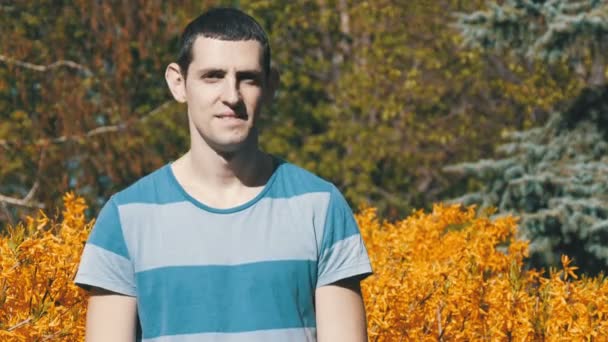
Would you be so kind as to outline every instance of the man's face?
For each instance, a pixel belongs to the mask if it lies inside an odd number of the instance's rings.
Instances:
[[[229,41],[209,38],[201,36],[195,40],[192,50],[192,61],[187,72],[187,80],[185,84],[185,98],[187,103],[191,130],[191,134],[199,134],[208,146],[219,152],[233,152],[239,150],[249,143],[255,143],[254,130],[254,124],[261,109],[267,85],[262,65],[262,47],[260,43],[254,40],[242,41]]]

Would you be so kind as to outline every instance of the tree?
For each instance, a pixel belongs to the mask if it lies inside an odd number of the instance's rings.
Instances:
[[[544,126],[512,134],[509,142],[499,147],[504,156],[500,159],[458,164],[445,169],[462,176],[473,177],[483,182],[484,186],[479,191],[468,194],[456,200],[466,205],[477,203],[483,208],[497,207],[500,214],[513,214],[521,216],[521,225],[525,237],[531,240],[531,264],[537,267],[559,265],[561,253],[573,256],[583,272],[598,273],[608,265],[608,139],[608,124],[608,86],[601,92],[587,89],[567,111],[554,113]]]
[[[55,206],[67,190],[75,189],[91,201],[95,210],[113,192],[127,185],[143,173],[161,165],[168,158],[173,157],[188,143],[181,126],[185,124],[183,109],[171,103],[162,78],[162,70],[175,49],[179,30],[192,14],[205,7],[206,3],[173,5],[166,3],[142,1],[121,2],[57,1],[40,1],[35,7],[22,1],[0,6],[0,29],[3,33],[0,42],[0,207],[0,221],[9,222],[30,209]]]
[[[480,46],[486,49],[506,50],[524,55],[531,60],[537,58],[544,61],[553,62],[560,60],[567,60],[581,77],[585,78],[590,86],[600,86],[606,83],[606,51],[608,51],[608,3],[600,0],[507,0],[502,6],[494,3],[488,9],[460,15],[459,26],[465,39],[464,43],[470,46]]]
[[[250,7],[262,18],[267,13],[281,13],[269,19],[275,50],[278,54],[277,65],[283,74],[284,88],[271,115],[273,136],[263,142],[266,147],[334,181],[354,204],[371,203],[383,213],[392,212],[395,216],[414,207],[425,207],[458,186],[441,172],[441,165],[488,155],[503,129],[524,128],[543,118],[545,112],[580,88],[579,81],[568,76],[569,70],[559,63],[550,69],[539,63],[520,63],[518,58],[507,58],[461,48],[460,34],[450,25],[452,12],[477,9],[484,1],[380,1],[366,2],[339,0],[322,1],[295,2],[281,6],[281,12],[275,11],[276,3],[251,1]]]
[[[282,84],[273,107],[262,118],[263,131],[261,143],[265,149],[305,167],[338,184],[352,204],[373,203],[383,213],[398,213],[427,205],[460,186],[441,173],[441,165],[490,155],[500,131],[525,128],[540,120],[552,106],[579,89],[580,84],[562,64],[548,69],[541,63],[519,63],[518,59],[461,48],[462,39],[451,24],[453,11],[471,11],[480,7],[484,1],[391,1],[315,0],[289,2],[260,0],[156,2],[143,1],[94,3],[44,0],[34,7],[19,3],[1,6],[0,25],[0,116],[0,223],[43,205],[50,209],[57,206],[62,194],[72,189],[89,200],[91,214],[113,193],[186,150],[188,145],[185,107],[172,103],[162,76],[165,65],[173,59],[182,26],[210,5],[237,5],[253,15],[269,31],[275,64],[282,74]]]
[[[608,42],[608,3],[597,1],[576,2],[568,1],[509,1],[500,6],[494,4],[491,9],[462,16],[460,22],[463,34],[469,44],[480,44],[487,48],[510,49],[515,52],[525,53],[528,58],[537,58],[547,61],[564,60],[583,77],[589,85],[564,109],[555,111],[543,126],[510,134],[509,141],[497,150],[502,153],[502,158],[459,164],[445,168],[450,172],[481,181],[481,189],[457,199],[467,204],[478,203],[483,207],[497,206],[500,214],[513,213],[521,217],[524,234],[531,240],[532,262],[534,266],[558,265],[561,252],[573,255],[583,271],[596,274],[608,265],[608,164],[608,148],[608,88],[605,81],[604,51],[597,49]],[[581,72],[586,65],[588,72]]]

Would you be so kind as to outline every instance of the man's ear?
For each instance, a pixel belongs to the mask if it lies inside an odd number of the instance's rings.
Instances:
[[[167,66],[165,73],[165,78],[168,86],[175,100],[181,103],[185,103],[187,98],[186,99],[185,78],[181,72],[179,65],[175,63],[172,63]]]
[[[266,105],[270,105],[274,99],[277,90],[280,84],[280,75],[279,71],[275,68],[271,66],[267,80],[267,83],[265,92],[264,101]]]

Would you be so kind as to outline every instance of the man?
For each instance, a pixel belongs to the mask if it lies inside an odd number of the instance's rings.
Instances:
[[[200,16],[185,28],[178,60],[167,67],[165,76],[172,95],[178,102],[187,103],[191,144],[187,153],[113,196],[101,211],[84,250],[75,283],[92,290],[87,310],[86,341],[132,341],[137,337],[147,341],[366,341],[365,313],[359,286],[360,280],[371,273],[369,260],[351,211],[343,197],[333,185],[294,165],[265,153],[258,148],[256,122],[263,106],[272,100],[279,76],[270,68],[270,51],[267,36],[255,20],[236,9],[214,9]]]

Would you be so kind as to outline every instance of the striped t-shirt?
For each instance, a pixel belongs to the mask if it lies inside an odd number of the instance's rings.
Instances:
[[[276,169],[264,188],[255,198],[244,204],[230,209],[211,208],[193,198],[181,187],[168,164],[111,197],[102,209],[86,244],[75,282],[83,287],[94,286],[136,298],[142,340],[151,342],[198,341],[316,341],[316,326],[314,302],[314,289],[348,277],[369,275],[371,271],[369,259],[351,210],[339,191],[330,183],[290,163],[279,161]]]

